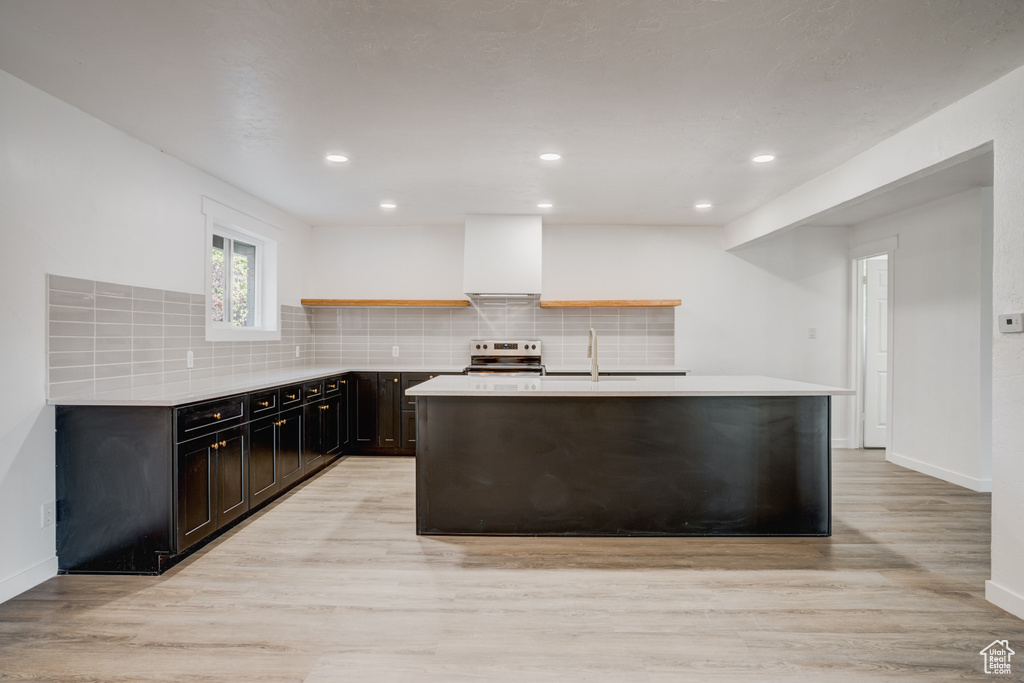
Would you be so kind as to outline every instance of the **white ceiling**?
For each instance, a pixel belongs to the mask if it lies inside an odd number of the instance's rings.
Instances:
[[[1024,63],[1024,4],[1018,0],[418,0],[0,0],[0,68],[201,169],[316,225],[458,224],[466,213],[544,213],[546,223],[719,225],[729,222]],[[331,151],[351,155],[350,163],[333,167],[322,158]],[[749,157],[765,151],[779,155],[771,165],[754,165]],[[545,150],[563,153],[560,163],[537,160]],[[692,208],[699,199],[716,204],[709,212]],[[400,207],[387,212],[377,205],[393,199]],[[552,210],[535,209],[544,199],[555,203]]]

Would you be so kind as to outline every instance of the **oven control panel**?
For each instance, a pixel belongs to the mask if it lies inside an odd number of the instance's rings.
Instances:
[[[470,340],[470,356],[505,356],[528,357],[541,357],[541,342],[537,340]]]

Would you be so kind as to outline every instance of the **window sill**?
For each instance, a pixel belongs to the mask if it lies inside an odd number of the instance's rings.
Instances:
[[[276,341],[281,339],[281,333],[280,329],[275,330],[257,329],[231,328],[211,328],[207,327],[205,337],[207,341],[235,341],[244,342],[255,341]]]

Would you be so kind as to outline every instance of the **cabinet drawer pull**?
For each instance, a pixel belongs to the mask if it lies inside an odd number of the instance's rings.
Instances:
[[[314,395],[318,393],[320,391],[317,389],[309,389],[309,393]]]
[[[281,421],[281,425],[282,425],[286,424],[287,420],[288,419],[282,419]]]
[[[346,380],[342,380],[341,379],[340,384],[346,384]]]
[[[221,413],[218,412],[213,414],[214,419],[220,420],[221,418]]]
[[[395,383],[397,383],[399,381],[398,378],[394,378],[393,381]]]
[[[219,448],[219,444],[215,442],[215,443],[210,446],[210,447],[212,450],[216,450]]]
[[[286,394],[286,398],[292,400],[296,399],[297,396],[294,394]]]
[[[433,379],[434,377],[433,375],[429,375],[428,379]]]
[[[327,385],[327,388],[332,390],[337,388],[337,384],[329,384],[331,385]]]
[[[265,408],[270,406],[268,405],[270,405],[269,401],[262,401],[258,402],[258,405]]]
[[[225,447],[227,446],[227,442],[226,440],[224,441],[219,442],[221,447]]]
[[[330,407],[325,405],[324,406],[320,406],[320,410],[326,410]]]

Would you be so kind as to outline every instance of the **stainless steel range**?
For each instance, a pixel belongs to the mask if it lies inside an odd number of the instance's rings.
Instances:
[[[471,375],[492,375],[496,374],[509,375],[540,376],[546,372],[541,362],[541,342],[537,340],[471,340],[470,345],[470,365],[465,368],[464,373]]]

